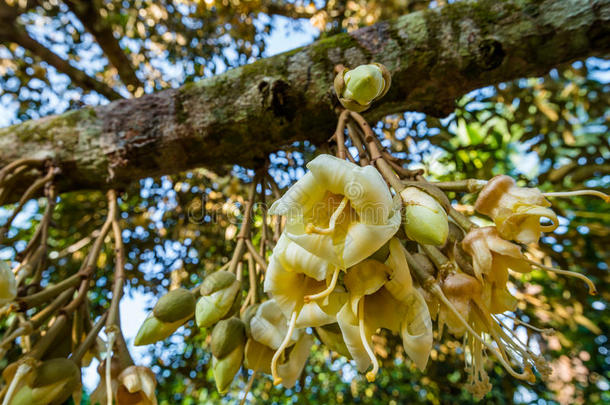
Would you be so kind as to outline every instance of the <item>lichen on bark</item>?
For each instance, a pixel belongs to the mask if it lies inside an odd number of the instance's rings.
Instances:
[[[610,1],[510,0],[506,1],[480,0],[475,2],[457,2],[441,8],[413,13],[352,32],[322,39],[310,45],[183,86],[135,99],[116,101],[107,105],[87,108],[0,129],[0,165],[19,158],[37,155],[53,158],[63,171],[58,188],[63,191],[91,188],[96,189],[117,188],[143,177],[170,173],[201,166],[213,169],[232,164],[253,167],[263,161],[269,153],[295,141],[308,140],[316,144],[325,141],[332,133],[336,120],[336,101],[332,88],[335,64],[350,66],[372,62],[383,63],[392,73],[393,83],[389,93],[365,114],[371,122],[388,114],[414,110],[442,117],[454,109],[454,99],[476,88],[520,77],[543,74],[555,66],[579,58],[607,53],[610,49]]]

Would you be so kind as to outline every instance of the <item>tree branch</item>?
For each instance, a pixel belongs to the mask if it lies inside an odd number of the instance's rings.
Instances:
[[[64,0],[70,9],[79,19],[90,33],[94,36],[96,41],[101,48],[111,64],[116,68],[120,78],[132,94],[138,88],[143,86],[142,82],[137,78],[136,74],[131,62],[120,46],[119,42],[114,36],[112,26],[100,15],[98,2],[94,1]]]
[[[421,11],[356,31],[324,39],[302,48],[256,62],[192,84],[135,99],[117,101],[105,106],[87,108],[20,124],[0,130],[0,162],[6,164],[23,157],[51,157],[62,169],[58,190],[119,188],[142,177],[176,172],[199,166],[215,169],[232,163],[255,168],[271,152],[286,144],[301,140],[323,143],[332,133],[337,119],[333,109],[337,104],[332,88],[335,64],[353,66],[373,61],[383,63],[393,75],[392,89],[364,116],[372,122],[388,114],[414,110],[443,117],[453,110],[456,98],[474,89],[519,77],[541,75],[557,65],[593,55],[604,55],[610,50],[610,0],[567,2],[556,0],[481,0],[477,2],[457,2],[439,9]]]
[[[26,49],[39,58],[55,68],[60,72],[68,75],[74,84],[83,88],[83,89],[96,91],[110,100],[115,100],[123,98],[121,95],[106,84],[90,76],[74,67],[67,61],[63,59],[46,47],[38,42],[29,35],[23,26],[21,26],[14,20],[10,22],[5,19],[0,20],[5,27],[0,29],[0,42],[13,42]]]

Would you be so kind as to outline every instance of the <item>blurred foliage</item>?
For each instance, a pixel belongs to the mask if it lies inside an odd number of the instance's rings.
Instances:
[[[503,172],[527,184],[550,192],[581,187],[608,189],[610,182],[608,62],[596,58],[557,68],[542,78],[526,78],[478,90],[458,100],[455,112],[442,120],[414,112],[384,118],[374,128],[395,155],[409,160],[411,168],[424,167],[430,179],[447,180],[474,178],[486,179]],[[355,28],[424,7],[443,5],[443,1],[346,1],[212,0],[198,1],[176,0],[94,1],[104,21],[112,27],[146,92],[173,87],[265,56],[265,40],[275,27],[272,17],[309,18],[322,36]],[[600,404],[610,402],[610,313],[607,309],[610,298],[610,214],[601,201],[585,197],[551,201],[561,218],[561,226],[529,251],[538,255],[546,254],[553,264],[588,274],[596,283],[600,296],[589,296],[583,283],[536,271],[519,279],[520,314],[539,327],[556,329],[555,336],[529,335],[530,343],[544,352],[555,371],[549,383],[525,384],[510,379],[498,365],[490,373],[494,388],[484,401],[491,403],[525,403]],[[158,296],[175,284],[191,287],[229,259],[244,203],[245,187],[250,171],[236,166],[229,177],[202,170],[134,182],[121,196],[122,226],[127,255],[128,291]],[[273,386],[269,377],[257,377],[249,397],[253,403],[396,403],[459,404],[474,401],[461,387],[465,380],[460,342],[437,337],[432,359],[424,375],[417,371],[391,337],[375,345],[385,364],[375,383],[368,383],[345,359],[316,346],[300,381],[292,391]],[[14,122],[89,104],[103,103],[106,99],[69,79],[27,50],[4,40],[0,46],[0,100],[5,107],[17,105]],[[243,370],[225,399],[218,396],[212,379],[208,337],[191,322],[168,340],[150,347],[151,364],[158,377],[158,397],[162,404],[232,403],[239,399],[249,377]],[[92,36],[63,2],[52,0],[29,1],[26,8],[18,0],[6,2],[22,9],[18,22],[26,27],[30,35],[78,68],[127,96],[128,91]],[[43,282],[56,282],[77,271],[92,233],[99,228],[106,215],[105,197],[100,191],[62,194],[50,233],[51,257]],[[304,174],[304,166],[318,148],[302,142],[271,155],[269,171],[283,188]],[[42,199],[39,204],[31,203],[11,234],[14,245],[0,248],[0,257],[15,257],[30,237],[45,205]],[[109,244],[99,259],[96,287],[91,294],[92,312],[98,315],[109,306],[111,265]],[[453,196],[461,209],[470,213],[473,196]],[[17,350],[0,360],[0,369],[17,357]],[[0,223],[8,214],[0,210]]]

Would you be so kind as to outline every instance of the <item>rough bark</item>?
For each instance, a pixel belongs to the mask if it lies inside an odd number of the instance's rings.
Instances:
[[[4,164],[28,156],[49,156],[64,169],[59,186],[61,191],[91,188],[119,187],[143,177],[171,173],[199,166],[215,168],[229,163],[252,167],[281,146],[299,140],[322,142],[332,134],[337,119],[333,108],[337,104],[331,86],[335,64],[350,66],[375,61],[385,64],[394,77],[391,91],[366,114],[368,119],[375,120],[387,114],[415,110],[441,117],[451,112],[456,98],[476,88],[520,77],[543,74],[559,64],[593,55],[606,54],[610,49],[610,0],[538,0],[460,2],[438,9],[414,13],[350,33],[334,36],[286,53],[262,60],[192,84],[135,99],[116,101],[108,105],[83,109],[20,124],[0,130],[0,162]]]

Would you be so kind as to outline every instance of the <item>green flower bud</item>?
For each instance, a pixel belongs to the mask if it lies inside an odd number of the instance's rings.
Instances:
[[[211,337],[211,353],[217,358],[223,358],[233,351],[236,346],[245,344],[246,337],[245,334],[245,325],[239,318],[233,317],[218,322],[213,329]]]
[[[7,263],[3,261],[0,261],[0,305],[10,302],[16,297],[17,291],[17,284],[16,279],[12,271]]]
[[[224,289],[228,287],[236,281],[236,277],[233,273],[226,271],[219,271],[214,273],[213,273],[205,278],[200,287],[200,294],[203,296],[210,295],[215,292],[219,290]]]
[[[161,321],[168,323],[176,322],[185,318],[190,317],[194,314],[196,301],[193,295],[189,290],[182,288],[178,288],[169,292],[160,298],[153,309],[154,316]]]
[[[336,76],[334,83],[336,93],[342,105],[347,109],[358,112],[363,111],[369,108],[372,102],[380,98],[388,92],[391,81],[391,76],[385,67],[377,62],[373,64],[361,65],[352,70],[346,68]]]
[[[222,394],[226,393],[234,377],[240,369],[242,363],[244,351],[244,345],[242,344],[236,346],[228,355],[220,359],[213,357],[213,371],[217,389]]]
[[[347,358],[351,360],[351,356],[347,347],[343,339],[343,336],[340,328],[337,322],[332,324],[326,325],[319,327],[315,328],[316,332],[322,343],[330,349]]]
[[[190,318],[190,316],[184,319],[169,323],[163,322],[156,318],[153,314],[149,314],[139,329],[134,341],[134,345],[139,346],[151,344],[164,339],[171,335],[183,324]]]
[[[439,202],[427,193],[416,187],[407,187],[400,193],[405,206],[405,210],[403,226],[406,234],[409,238],[421,244],[436,245],[443,245],[447,239],[448,233],[448,219],[447,214]]]
[[[231,314],[236,305],[235,301],[241,288],[241,284],[232,273],[222,271],[214,273],[206,278],[202,284],[201,289],[202,296],[198,301],[196,305],[195,314],[197,325],[202,328],[211,326],[220,320]]]
[[[251,320],[255,315],[259,306],[259,304],[253,304],[255,305],[248,306],[244,312],[242,313],[241,318],[245,325],[245,330],[246,334],[249,338],[252,337],[250,326],[250,322]]]

